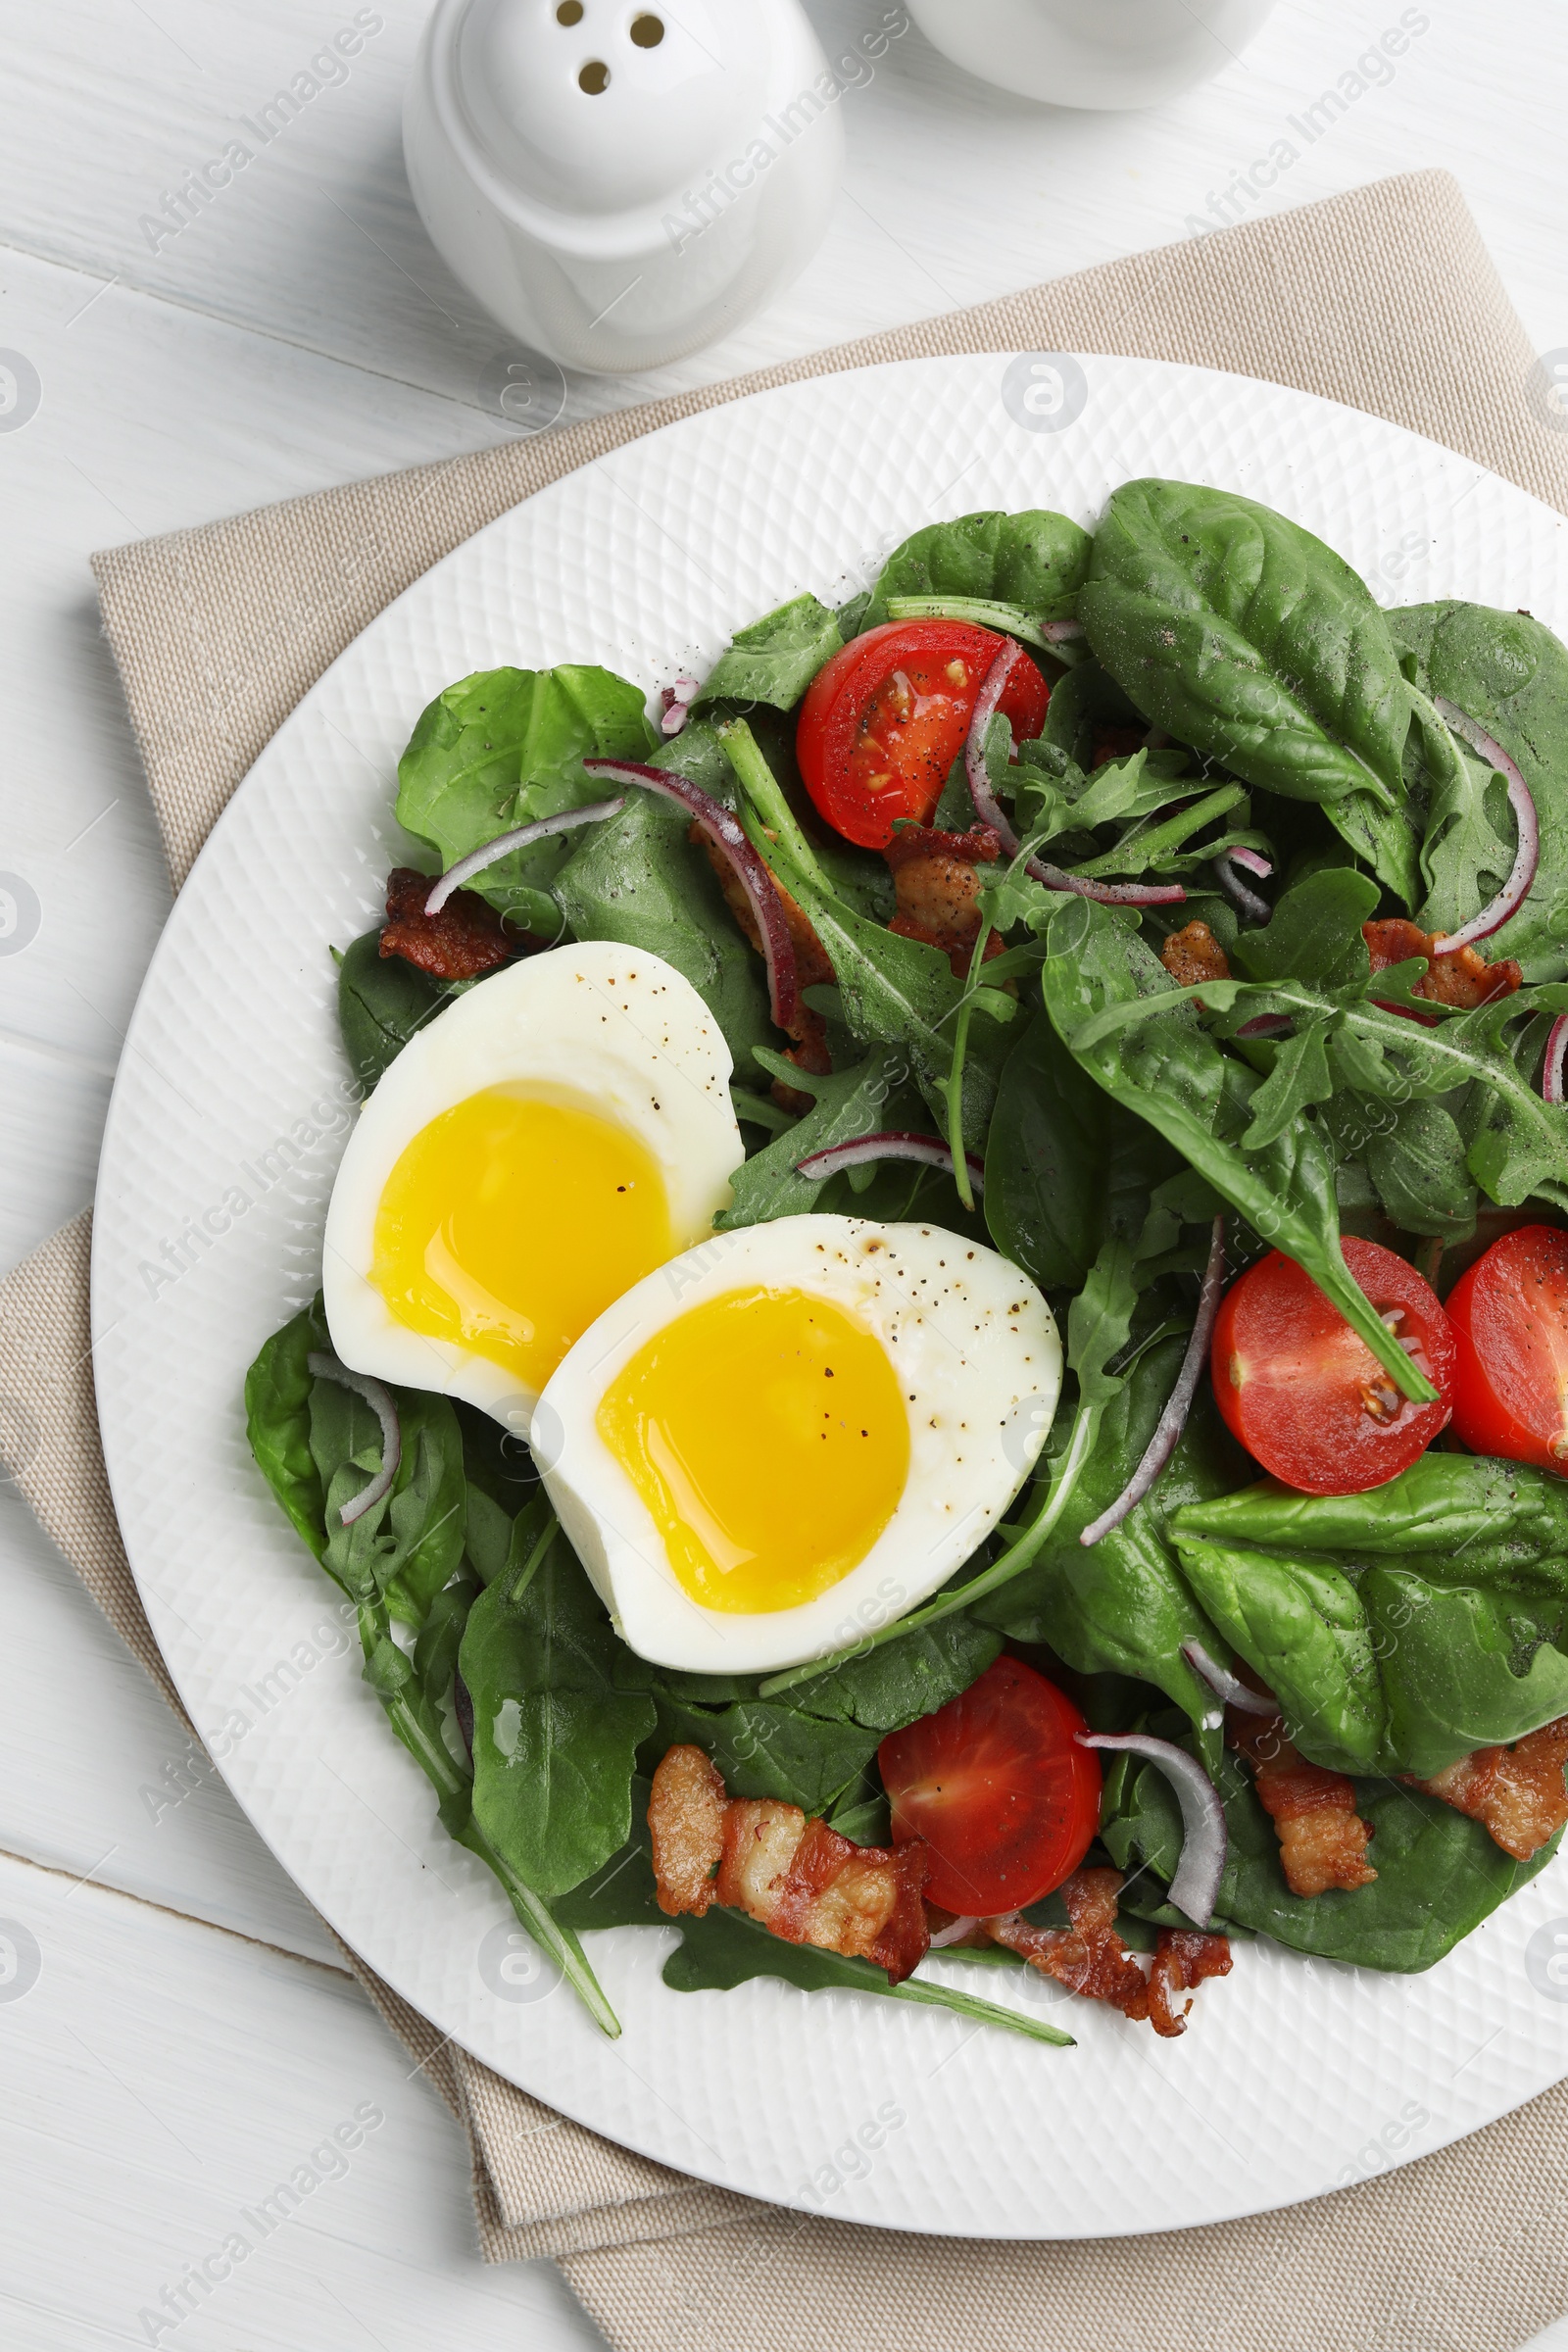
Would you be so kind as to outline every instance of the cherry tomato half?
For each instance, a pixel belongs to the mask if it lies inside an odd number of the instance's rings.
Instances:
[[[933,619],[883,624],[851,641],[821,668],[807,691],[797,727],[797,756],[803,780],[818,811],[842,836],[862,847],[883,848],[891,840],[896,819],[929,823],[955,760],[963,747],[981,684],[1006,640],[975,624]],[[1044,722],[1050,690],[1038,667],[1027,657],[1015,664],[999,708],[1019,741],[1037,737]]]
[[[1230,1431],[1267,1471],[1292,1488],[1314,1494],[1352,1494],[1383,1484],[1409,1466],[1446,1425],[1452,1409],[1455,1362],[1454,1337],[1436,1294],[1402,1257],[1374,1243],[1348,1236],[1342,1245],[1348,1269],[1370,1301],[1442,1395],[1437,1402],[1420,1405],[1404,1397],[1373,1353],[1301,1268],[1275,1250],[1235,1282],[1221,1305],[1212,1343],[1211,1369],[1216,1399]]]
[[[878,1755],[897,1843],[921,1836],[932,1849],[926,1895],[957,1915],[990,1916],[1028,1905],[1060,1885],[1078,1865],[1098,1830],[1102,1777],[1098,1754],[1075,1743],[1087,1725],[1074,1704],[1048,1679],[1018,1659],[1002,1655],[961,1694],[941,1709],[882,1740]]]
[[[1568,1477],[1568,1233],[1537,1224],[1517,1229],[1496,1242],[1458,1279],[1446,1303],[1457,1349],[1454,1428],[1464,1444],[1476,1451],[1527,1463]]]

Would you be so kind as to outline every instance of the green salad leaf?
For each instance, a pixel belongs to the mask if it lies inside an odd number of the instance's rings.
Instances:
[[[1417,834],[1407,812],[1403,762],[1412,706],[1390,626],[1359,576],[1331,549],[1286,517],[1236,494],[1176,482],[1142,479],[1114,491],[1099,523],[1078,610],[1094,653],[1146,715],[1253,786],[1319,805],[1352,849],[1407,906],[1418,901]]]
[[[474,673],[447,688],[422,712],[400,763],[396,813],[407,830],[439,854],[444,869],[506,831],[565,809],[604,800],[606,788],[583,774],[582,760],[591,757],[645,760],[657,743],[641,690],[601,666],[563,664],[549,670],[503,669]],[[511,855],[481,873],[472,885],[491,904],[548,939],[557,927],[557,912],[547,893],[555,873],[571,849],[570,835],[553,837]]]
[[[653,1729],[656,1709],[649,1696],[619,1687],[615,1668],[624,1651],[567,1541],[541,1510],[537,1519],[519,1518],[507,1570],[473,1603],[462,1641],[461,1670],[473,1704],[473,1818],[485,1838],[530,1886],[549,1899],[580,1884],[625,1843],[631,1825],[631,1778],[636,1750]]]
[[[338,965],[338,1015],[343,1044],[354,1074],[368,1094],[413,1036],[451,1002],[460,987],[432,979],[400,956],[381,957],[377,928],[355,940],[343,955]]]
[[[1034,622],[1075,617],[1076,598],[1090,563],[1090,535],[1065,517],[1045,510],[1012,514],[987,511],[920,528],[897,548],[884,564],[858,625],[861,632],[886,622],[889,598],[959,598],[1013,606]]]
[[[1265,1935],[1296,1951],[1386,1972],[1418,1973],[1432,1966],[1550,1862],[1561,1833],[1527,1862],[1519,1863],[1496,1846],[1485,1829],[1438,1800],[1386,1781],[1355,1781],[1355,1808],[1373,1831],[1368,1859],[1378,1872],[1376,1881],[1352,1891],[1334,1889],[1309,1898],[1293,1895],[1285,1883],[1276,1832],[1244,1770],[1227,1754],[1213,1771],[1227,1817],[1228,1852],[1213,1923],[1219,1933],[1233,1926]],[[1181,1921],[1150,1879],[1169,1883],[1182,1849],[1182,1821],[1170,1784],[1155,1769],[1129,1758],[1107,1777],[1101,1837],[1120,1868],[1134,1875],[1123,1897],[1128,1907],[1172,1925]]]
[[[844,642],[834,613],[806,592],[750,626],[736,632],[731,643],[693,700],[693,710],[712,702],[762,703],[787,711],[799,701],[818,669],[841,649]]]

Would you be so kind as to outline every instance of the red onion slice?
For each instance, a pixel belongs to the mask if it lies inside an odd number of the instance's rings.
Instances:
[[[977,1925],[977,1919],[973,1916],[958,1916],[929,1938],[928,1949],[934,1951],[943,1949],[957,1942]]]
[[[1234,850],[1214,858],[1212,862],[1216,878],[1240,913],[1250,922],[1258,927],[1265,926],[1271,919],[1273,910],[1270,905],[1243,881],[1235,866],[1243,853]],[[1263,872],[1272,871],[1266,861],[1262,861]]]
[[[777,1026],[793,1035],[802,1012],[795,952],[777,884],[732,811],[679,774],[636,762],[609,760],[591,760],[583,761],[585,772],[599,780],[641,786],[685,808],[723,855],[742,887],[756,918],[767,967],[772,1017]]]
[[[1124,1520],[1154,1485],[1170,1458],[1181,1436],[1205,1364],[1224,1285],[1225,1265],[1224,1220],[1222,1213],[1213,1219],[1209,1254],[1201,1286],[1195,1323],[1177,1379],[1148,1446],[1128,1485],[1108,1508],[1082,1531],[1079,1542],[1090,1547]]]
[[[1237,845],[1226,854],[1230,859],[1261,879],[1267,879],[1272,876],[1274,869],[1272,861],[1259,853],[1242,845]]]
[[[1548,1104],[1561,1104],[1564,1099],[1563,1080],[1565,1048],[1568,1048],[1568,1013],[1556,1017],[1548,1031],[1542,1074],[1542,1088],[1544,1099]]]
[[[888,1159],[918,1162],[955,1174],[954,1159],[950,1147],[938,1138],[906,1131],[889,1131],[872,1134],[825,1149],[797,1163],[797,1171],[814,1182],[822,1180],[844,1168]],[[964,1153],[972,1185],[977,1193],[984,1191],[984,1162],[977,1154]]]
[[[1494,933],[1507,921],[1531,890],[1541,858],[1539,819],[1534,801],[1517,763],[1496,741],[1451,702],[1435,697],[1435,708],[1446,725],[1463,739],[1505,779],[1509,803],[1515,817],[1518,837],[1514,864],[1502,888],[1494,900],[1459,930],[1433,942],[1433,957],[1450,955]]]
[[[1275,1699],[1252,1690],[1227,1669],[1221,1666],[1196,1639],[1182,1644],[1182,1654],[1200,1678],[1226,1703],[1246,1712],[1271,1717],[1279,1716],[1280,1710]]]
[[[1085,637],[1084,623],[1076,619],[1059,619],[1040,624],[1041,635],[1050,642],[1056,643],[1077,642]]]
[[[1228,1834],[1221,1800],[1207,1773],[1198,1761],[1173,1743],[1145,1734],[1078,1734],[1078,1743],[1093,1749],[1139,1754],[1156,1766],[1171,1783],[1178,1796],[1184,1826],[1184,1847],[1169,1888],[1171,1902],[1201,1929],[1210,1925],[1218,1895],[1228,1848]]]
[[[1270,1038],[1282,1035],[1293,1027],[1292,1016],[1281,1014],[1259,1014],[1244,1023],[1235,1033],[1238,1038]]]
[[[438,914],[455,891],[466,885],[472,878],[507,856],[537,841],[617,814],[625,805],[621,798],[562,811],[501,835],[457,862],[434,885],[425,901],[424,911],[429,918]]]
[[[661,695],[661,730],[665,737],[673,737],[682,731],[690,714],[690,703],[699,690],[699,681],[694,677],[680,675],[671,686],[663,688]]]
[[[359,1494],[339,1509],[342,1526],[351,1526],[378,1504],[391,1490],[401,1461],[401,1430],[397,1410],[389,1390],[377,1379],[352,1371],[331,1354],[314,1350],[307,1356],[307,1368],[315,1378],[327,1380],[359,1396],[376,1414],[381,1425],[382,1460],[381,1468]]]
[[[985,738],[1016,662],[1027,658],[1015,641],[1007,640],[985,675],[973,711],[964,754],[966,775],[976,811],[997,833],[1008,857],[1016,857],[1020,844],[993,791],[985,756]],[[1030,858],[1025,870],[1048,890],[1076,895],[1106,905],[1143,906],[1183,903],[1187,894],[1180,885],[1110,884],[1084,879],[1047,862]],[[1047,624],[1048,628],[1078,629],[1079,623]]]

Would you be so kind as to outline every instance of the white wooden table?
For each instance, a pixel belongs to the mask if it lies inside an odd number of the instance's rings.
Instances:
[[[168,906],[168,880],[85,568],[90,550],[358,476],[484,446],[506,433],[493,389],[511,346],[446,274],[420,229],[402,172],[397,116],[424,0],[378,0],[380,24],[351,68],[179,233],[152,239],[142,221],[355,13],[306,0],[0,0],[0,345],[37,370],[37,414],[0,436],[0,647],[5,741],[0,884],[22,907],[18,928],[0,902],[0,1266],[9,1265],[91,1197],[101,1124],[124,1024]],[[184,1738],[10,1489],[0,1485],[0,1924],[37,1957],[36,1983],[0,2006],[0,2342],[25,2352],[175,2341],[183,2352],[419,2352],[598,2341],[548,2266],[483,2269],[474,2252],[459,2134],[341,1972],[314,1918],[213,1778],[189,1772]],[[1184,235],[1391,24],[1422,24],[1389,80],[1370,85],[1252,208],[1291,206],[1403,169],[1443,163],[1457,172],[1538,351],[1568,347],[1563,223],[1568,215],[1568,25],[1557,0],[1285,0],[1261,39],[1203,90],[1148,116],[1070,115],[1012,100],[956,73],[911,28],[846,100],[849,176],[820,255],[781,303],[727,344],[658,379],[574,384],[567,415],[751,367]],[[290,2224],[163,2329],[144,2318],[272,2186],[358,2111],[383,2118]],[[882,0],[808,0],[830,50],[882,19]],[[1568,2352],[1568,2324],[1539,2340]]]

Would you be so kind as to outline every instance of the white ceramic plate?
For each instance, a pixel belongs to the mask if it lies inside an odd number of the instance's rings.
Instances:
[[[626,2031],[611,2044],[545,1976],[500,1966],[510,1915],[492,1880],[439,1830],[429,1790],[364,1686],[329,1586],[289,1532],[246,1452],[240,1386],[259,1344],[317,1287],[323,1213],[347,1119],[328,943],[345,944],[375,921],[392,850],[394,765],[421,707],[448,682],[481,666],[596,660],[654,688],[715,658],[731,630],[804,588],[842,597],[912,527],[980,508],[1055,507],[1089,523],[1114,485],[1147,472],[1232,485],[1323,533],[1392,604],[1455,594],[1534,612],[1568,634],[1568,527],[1558,515],[1456,455],[1348,410],[1237,377],[1123,360],[1087,359],[1054,374],[989,356],[898,365],[788,387],[676,424],[572,475],[477,535],[400,598],[332,667],[275,736],[220,821],[172,913],[135,1013],[111,1108],[98,1192],[93,1292],[98,1396],[114,1496],[147,1611],[187,1704],[254,1825],[320,1912],[403,1996],[503,2075],[616,2141],[740,2191],[866,2223],[1006,2238],[1163,2230],[1271,2208],[1407,2160],[1496,2117],[1568,2073],[1568,1991],[1544,1965],[1568,1915],[1568,1860],[1557,1863],[1430,1974],[1389,1979],[1241,1943],[1231,1980],[1202,1991],[1187,2037],[1170,2043],[1038,1980],[932,1961],[991,1995],[1054,2012],[1079,2038],[1070,2052],[872,1998],[754,1984],[730,1993],[673,1994],[659,1979],[674,1932],[623,1930],[592,1940],[592,1955]]]

